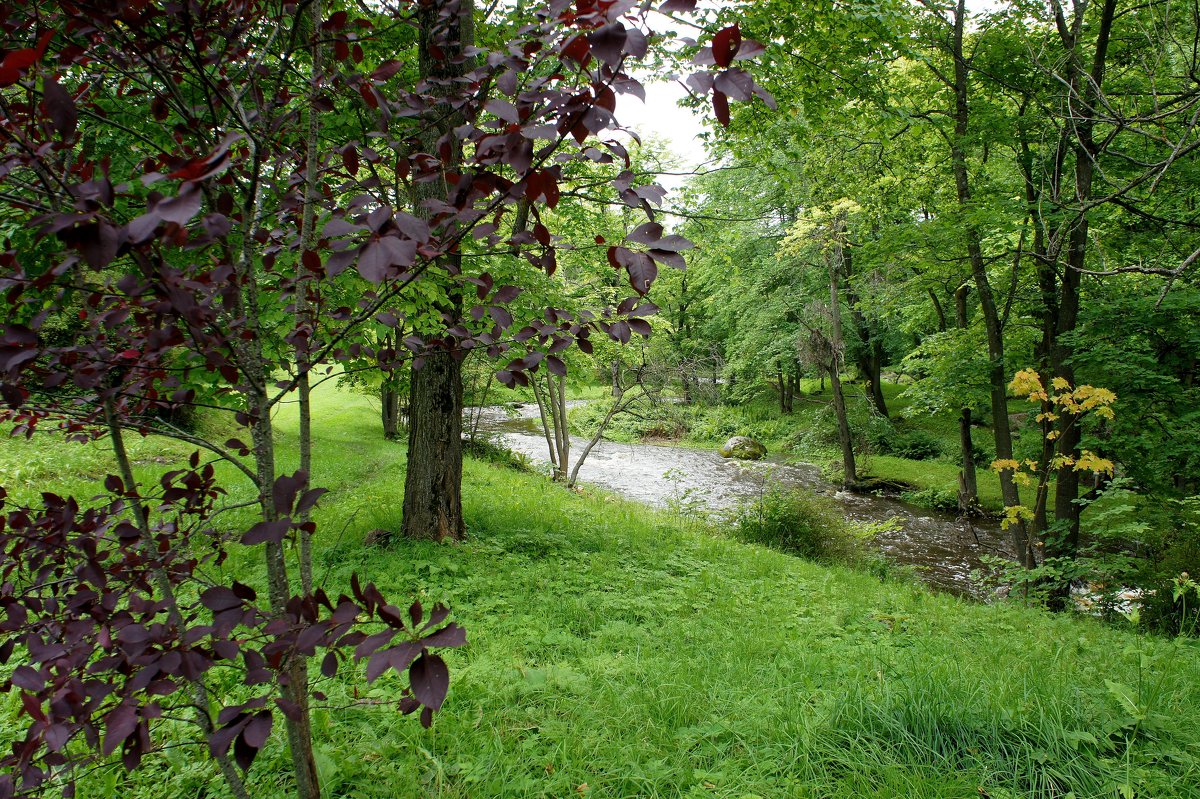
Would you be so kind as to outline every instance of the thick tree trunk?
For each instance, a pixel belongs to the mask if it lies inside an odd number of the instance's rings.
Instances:
[[[460,364],[451,352],[436,352],[427,356],[423,367],[412,371],[407,469],[403,510],[403,533],[407,538],[440,541],[461,539],[465,532],[461,502],[462,452],[462,411],[463,393]]]
[[[461,503],[462,448],[461,435],[463,400],[461,361],[450,352],[433,352],[425,358],[422,368],[413,368],[410,401],[408,466],[405,484],[403,534],[408,538],[441,540],[461,538],[464,533]],[[465,74],[468,62],[463,53],[474,44],[474,0],[436,0],[418,5],[418,52],[421,77],[448,81]],[[457,115],[446,108],[436,107],[421,136],[427,152],[438,152],[437,141],[459,122]],[[422,202],[427,199],[445,199],[447,191],[444,179],[416,185],[413,192],[414,214],[428,218],[429,212]],[[453,163],[460,157],[458,143],[451,146]],[[457,15],[445,20],[442,13],[457,6]]]

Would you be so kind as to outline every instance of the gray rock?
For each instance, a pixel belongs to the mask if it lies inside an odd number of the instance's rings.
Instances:
[[[719,454],[725,458],[734,458],[742,460],[758,460],[765,456],[767,451],[765,446],[759,442],[747,436],[733,436],[719,450]]]

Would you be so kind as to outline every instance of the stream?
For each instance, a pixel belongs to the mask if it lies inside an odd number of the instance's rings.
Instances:
[[[995,520],[960,521],[954,514],[914,506],[893,497],[846,492],[823,478],[819,467],[813,464],[788,464],[772,454],[757,463],[722,458],[714,451],[650,444],[601,441],[593,448],[580,471],[579,480],[656,507],[686,506],[714,513],[731,510],[775,486],[802,487],[831,497],[850,521],[874,523],[897,519],[896,529],[883,531],[874,539],[874,547],[895,562],[912,567],[923,581],[938,589],[965,596],[984,596],[984,592],[970,580],[970,572],[983,566],[980,555],[993,554],[1012,558],[1006,537]],[[548,445],[541,430],[535,403],[518,406],[492,406],[468,409],[465,426],[478,416],[478,432],[495,436],[503,445],[540,463],[548,463]],[[587,441],[572,436],[572,459],[582,451]]]

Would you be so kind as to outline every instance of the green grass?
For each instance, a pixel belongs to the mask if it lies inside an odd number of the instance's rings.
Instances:
[[[334,488],[321,507],[315,574],[332,594],[344,589],[354,571],[395,599],[445,600],[468,631],[470,645],[449,655],[453,682],[449,698],[430,731],[386,706],[350,707],[354,700],[386,701],[399,685],[390,675],[369,687],[352,679],[320,680],[316,687],[328,695],[314,715],[321,774],[327,795],[342,797],[824,797],[995,797],[1194,797],[1200,780],[1200,652],[1194,641],[1160,641],[1083,620],[1012,607],[973,605],[908,584],[883,583],[865,574],[818,566],[598,493],[574,494],[537,476],[468,461],[463,494],[470,538],[454,547],[402,542],[385,551],[363,546],[366,531],[399,523],[404,447],[381,440],[373,412],[364,398],[322,390],[317,415],[317,482]],[[80,796],[222,796],[215,772],[194,748],[171,748],[132,778],[116,767],[89,776]],[[85,456],[47,438],[32,445],[8,440],[0,449],[0,469],[45,460],[25,490],[73,486],[106,466],[98,450]],[[252,796],[289,796],[284,749],[277,734],[250,773]],[[243,579],[261,579],[256,562],[244,555],[227,566]],[[294,444],[294,419],[287,411],[278,418],[280,451]],[[158,446],[145,441],[135,457],[154,457]]]

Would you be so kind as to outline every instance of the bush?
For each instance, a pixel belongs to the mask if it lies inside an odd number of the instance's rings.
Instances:
[[[903,492],[900,497],[904,502],[921,507],[937,510],[950,511],[959,511],[959,499],[957,490],[949,489],[928,488],[923,490]]]
[[[929,432],[918,429],[906,433],[898,434],[890,443],[889,449],[881,452],[912,460],[927,460],[937,458],[943,455],[945,450],[942,441]]]
[[[914,460],[927,460],[942,457],[946,449],[941,439],[923,429],[915,429],[903,432],[899,431],[885,419],[881,417],[871,417],[867,422],[866,439],[872,451],[878,454],[889,455]]]
[[[772,489],[759,500],[743,507],[736,520],[736,534],[742,541],[764,545],[817,561],[828,563],[858,563],[864,555],[863,543],[849,525],[840,511],[831,501],[804,489]]]

